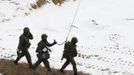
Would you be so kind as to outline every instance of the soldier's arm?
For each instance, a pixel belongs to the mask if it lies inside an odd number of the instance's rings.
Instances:
[[[18,49],[21,50],[22,49],[22,45],[24,41],[22,37],[20,36],[19,40]]]
[[[76,57],[78,53],[77,52],[76,46],[73,51],[74,51],[73,54],[75,57]]]
[[[29,32],[29,39],[33,40],[31,39],[33,39],[33,34],[32,36],[31,32]]]
[[[43,51],[42,50],[44,47],[45,46],[41,43],[39,43],[37,48],[36,51],[37,52],[42,53]]]
[[[57,43],[54,39],[54,42],[50,44],[47,40],[46,43],[46,44],[49,48],[50,47],[56,44]]]
[[[61,60],[65,59],[64,58],[63,54]]]

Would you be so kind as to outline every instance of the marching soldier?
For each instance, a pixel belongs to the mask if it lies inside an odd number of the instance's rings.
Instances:
[[[75,63],[74,57],[78,56],[77,55],[76,43],[78,42],[77,38],[75,37],[74,36],[71,40],[71,42],[67,42],[65,43],[63,55],[62,59],[62,61],[64,57],[66,60],[66,62],[65,62],[60,70],[60,72],[63,72],[64,74],[64,69],[71,63],[73,67],[74,75],[78,75],[76,65],[76,61]]]
[[[48,60],[50,57],[49,52],[50,52],[52,51],[48,48],[56,44],[58,43],[54,40],[55,41],[51,44],[47,41],[47,37],[49,37],[45,34],[42,34],[41,39],[41,40],[38,44],[38,46],[36,50],[38,59],[36,63],[34,65],[34,70],[36,70],[37,66],[42,62],[43,62],[49,72],[52,72],[49,64]]]
[[[28,48],[30,47],[31,43],[28,41],[33,39],[33,35],[31,33],[29,28],[27,27],[26,26],[23,30],[23,34],[19,37],[19,43],[17,51],[18,56],[15,61],[12,61],[17,65],[19,60],[24,56],[26,56],[27,62],[28,60],[29,68],[32,68],[32,65],[30,53],[29,54]]]

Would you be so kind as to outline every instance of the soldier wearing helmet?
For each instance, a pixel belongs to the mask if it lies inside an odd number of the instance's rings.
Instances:
[[[66,62],[65,62],[60,70],[60,72],[63,72],[64,74],[64,69],[71,63],[73,67],[74,75],[78,75],[76,65],[76,61],[75,63],[74,57],[78,56],[77,55],[76,43],[78,42],[77,38],[75,37],[74,36],[71,40],[71,42],[66,42],[64,48],[63,56],[62,59],[65,58],[66,60]]]
[[[38,44],[38,46],[36,50],[38,59],[36,63],[34,65],[34,70],[36,70],[36,69],[41,62],[43,62],[49,72],[51,72],[51,70],[48,60],[50,56],[49,53],[50,52],[52,51],[48,48],[56,44],[58,43],[54,40],[55,41],[51,44],[47,41],[47,37],[49,37],[45,34],[42,34],[41,36],[41,40]]]
[[[19,43],[17,51],[18,56],[14,62],[17,66],[19,60],[24,56],[26,56],[26,58],[28,62],[30,68],[32,68],[32,65],[30,53],[28,51],[29,46],[30,48],[31,43],[28,41],[33,39],[33,35],[31,33],[29,28],[27,27],[26,26],[23,30],[23,34],[19,37]]]

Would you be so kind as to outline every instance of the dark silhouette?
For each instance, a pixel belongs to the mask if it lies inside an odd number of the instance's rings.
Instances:
[[[65,62],[60,70],[60,72],[63,72],[64,74],[64,69],[71,63],[73,67],[74,75],[78,75],[76,65],[76,61],[75,63],[74,57],[78,56],[77,55],[76,43],[78,42],[77,38],[75,37],[74,36],[71,40],[71,42],[66,42],[64,46],[64,50],[62,59],[65,58],[66,60],[66,62]]]
[[[17,66],[19,60],[24,56],[26,56],[27,62],[28,60],[29,68],[33,68],[32,67],[31,57],[28,51],[29,46],[30,48],[31,43],[29,41],[30,38],[32,41],[33,37],[33,36],[30,31],[28,27],[26,27],[23,29],[23,33],[19,38],[19,43],[17,51],[18,56],[14,62]]]
[[[50,58],[49,51],[51,52],[51,50],[47,47],[50,47],[58,43],[54,40],[55,41],[51,44],[47,41],[47,37],[49,37],[45,34],[42,34],[41,39],[41,40],[38,44],[38,46],[36,50],[38,59],[36,63],[34,65],[34,70],[36,70],[37,66],[42,62],[43,62],[49,72],[51,72],[51,70],[48,60]]]

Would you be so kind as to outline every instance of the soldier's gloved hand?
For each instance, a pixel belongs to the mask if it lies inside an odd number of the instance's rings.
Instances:
[[[48,50],[51,52],[52,52],[50,49]]]
[[[16,48],[17,52],[18,57],[21,52],[19,49],[18,49],[17,50]]]
[[[62,56],[61,60],[65,59],[63,58]]]
[[[63,60],[65,58],[62,56],[61,60]]]
[[[57,44],[56,40],[54,40],[54,44]]]

